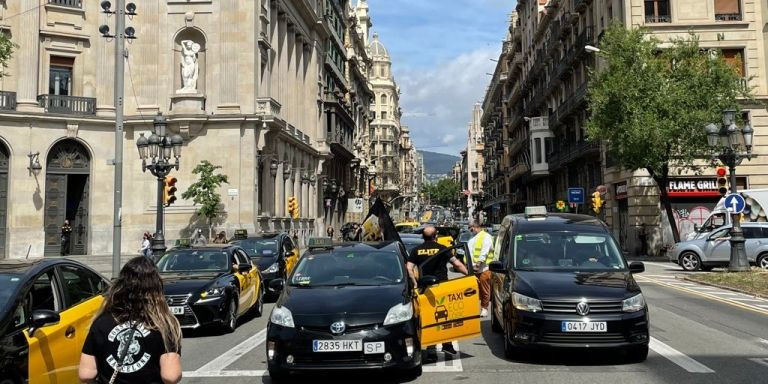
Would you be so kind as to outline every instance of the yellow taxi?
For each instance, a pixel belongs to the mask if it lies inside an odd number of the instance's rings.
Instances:
[[[79,383],[78,368],[82,347],[90,327],[104,300],[104,294],[109,285],[108,280],[83,264],[65,259],[11,260],[0,260],[0,332],[0,382],[14,384]]]
[[[420,223],[416,221],[406,221],[395,224],[395,227],[398,233],[410,233],[420,225]]]

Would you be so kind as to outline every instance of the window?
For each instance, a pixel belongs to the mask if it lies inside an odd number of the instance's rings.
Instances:
[[[240,250],[235,250],[234,255],[234,260],[238,265],[241,264],[249,264],[251,259]]]
[[[387,105],[388,103],[387,95],[382,93],[380,101],[381,100],[380,104],[383,105]]]
[[[715,14],[715,21],[738,21],[742,20],[741,12],[740,7],[740,0],[714,0]]]
[[[66,309],[70,308],[95,296],[100,294],[104,290],[105,285],[102,279],[94,273],[88,270],[74,266],[63,266],[59,268],[63,278],[63,289],[66,301]]]
[[[50,60],[49,75],[49,89],[48,94],[53,95],[72,96],[72,82],[74,62],[74,58],[65,57],[51,56]]]
[[[27,310],[26,312],[31,314],[34,310],[45,309],[58,312],[61,308],[61,302],[55,284],[55,278],[52,269],[46,272],[45,272],[36,279],[27,295],[25,302]]]
[[[388,112],[384,111],[380,114],[382,115],[382,119],[387,119],[387,113]]]
[[[645,23],[666,23],[671,22],[670,13],[670,7],[669,0],[645,0]]]
[[[542,163],[542,153],[541,138],[536,138],[534,139],[535,145],[534,143],[535,149],[536,163],[538,164]]]
[[[733,68],[738,72],[740,76],[744,77],[745,73],[744,66],[744,57],[742,49],[723,49],[722,52],[723,59]]]

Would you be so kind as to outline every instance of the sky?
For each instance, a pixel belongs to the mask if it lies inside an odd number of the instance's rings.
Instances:
[[[373,27],[371,32],[376,32],[391,56],[394,76],[402,94],[400,101],[403,112],[402,124],[409,126],[411,134],[417,149],[456,155],[466,146],[468,125],[474,103],[481,102],[491,77],[486,73],[493,73],[496,63],[490,60],[497,59],[501,50],[502,40],[506,37],[509,16],[517,3],[513,0],[368,0]]]

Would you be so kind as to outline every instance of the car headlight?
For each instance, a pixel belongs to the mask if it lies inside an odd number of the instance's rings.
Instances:
[[[410,320],[413,316],[413,309],[412,304],[409,302],[404,304],[398,304],[389,309],[384,322],[384,326],[395,324],[403,322]]]
[[[270,317],[270,322],[277,325],[290,328],[294,328],[295,326],[292,316],[291,312],[288,308],[284,307],[275,307],[272,311]]]
[[[224,295],[225,291],[225,287],[212,287],[201,293],[200,298],[205,298],[216,297]]]
[[[273,263],[273,264],[269,266],[270,267],[266,269],[264,273],[275,273],[279,271],[279,264],[277,263]]]
[[[623,300],[622,305],[622,312],[636,312],[642,310],[645,306],[646,303],[642,294],[637,295],[627,299]]]
[[[523,295],[513,291],[512,298],[513,305],[516,309],[526,311],[533,312],[537,312],[542,310],[542,306],[540,300]]]

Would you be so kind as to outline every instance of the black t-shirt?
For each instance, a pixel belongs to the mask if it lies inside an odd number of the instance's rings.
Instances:
[[[122,367],[116,378],[116,383],[138,383],[149,384],[162,383],[160,367],[160,356],[169,352],[181,352],[179,351],[167,351],[164,345],[163,338],[159,331],[146,328],[140,323],[135,329],[133,341],[131,342]],[[126,343],[130,337],[131,329],[131,323],[117,324],[110,314],[103,314],[94,321],[84,344],[82,352],[95,357],[97,365],[98,375],[102,383],[108,383],[117,365],[122,343]]]
[[[435,260],[425,264],[426,261],[430,259],[441,251],[447,249],[447,247],[434,241],[425,241],[425,242],[413,248],[410,253],[408,261],[422,268],[421,273],[422,276],[433,275],[440,281],[444,281],[448,280],[447,262],[449,261],[452,256],[451,252],[445,252],[440,255],[440,260]]]

